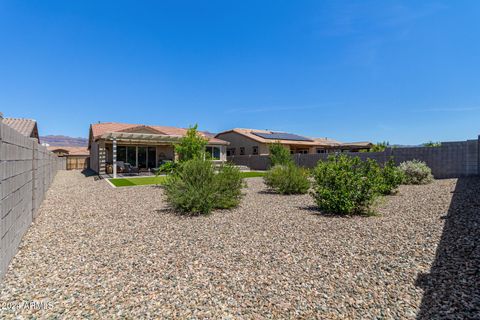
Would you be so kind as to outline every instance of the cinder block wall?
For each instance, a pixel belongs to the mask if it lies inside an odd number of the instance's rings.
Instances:
[[[480,175],[480,136],[478,140],[471,140],[455,142],[445,142],[439,147],[392,148],[382,152],[354,153],[347,153],[347,155],[353,156],[357,156],[364,160],[368,158],[375,160],[382,165],[392,157],[397,164],[406,161],[416,159],[426,162],[432,170],[432,172],[436,178],[454,178],[466,176]],[[254,170],[266,170],[271,165],[268,156],[233,156],[226,159],[238,165],[244,165],[249,167]],[[327,159],[328,154],[294,154],[293,158],[297,165],[312,169],[318,161],[323,161]]]
[[[26,137],[4,124],[0,122],[0,205],[1,209],[0,254],[0,279],[4,275],[11,260],[16,253],[22,237],[36,216],[39,207],[57,171],[66,167],[65,158],[60,158],[48,151],[46,147],[39,145],[37,141]]]

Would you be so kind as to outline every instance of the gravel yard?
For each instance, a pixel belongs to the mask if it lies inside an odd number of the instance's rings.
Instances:
[[[104,181],[96,181],[73,171],[61,171],[57,176],[42,206],[38,218],[24,237],[19,252],[13,260],[1,285],[2,318],[19,315],[52,316],[71,318],[290,318],[356,319],[391,318],[400,319],[422,317],[429,319],[450,309],[448,303],[462,309],[457,299],[452,297],[449,287],[459,291],[461,279],[445,277],[442,268],[457,269],[459,265],[469,268],[471,286],[468,315],[472,315],[478,305],[478,290],[473,287],[478,281],[478,260],[466,263],[448,263],[448,249],[436,256],[438,245],[449,247],[451,242],[463,247],[461,243],[442,234],[444,224],[452,224],[453,232],[478,232],[479,201],[468,207],[470,200],[454,191],[457,179],[439,180],[427,186],[402,186],[398,195],[387,197],[378,210],[382,216],[347,218],[321,214],[315,210],[310,196],[282,196],[269,193],[260,178],[248,179],[248,187],[240,208],[229,211],[216,211],[211,216],[190,218],[173,214],[165,204],[162,189],[154,186],[131,187],[114,189]],[[47,310],[23,309],[14,311],[4,306],[25,301],[50,302]],[[467,228],[471,223],[463,213],[470,210],[478,229]],[[452,214],[461,216],[460,222],[465,229],[447,218]],[[449,211],[452,195],[462,202]],[[468,181],[475,189],[468,192],[480,192],[478,181]],[[462,238],[467,246],[476,245],[476,240]],[[429,277],[431,265],[439,270],[439,274]],[[456,260],[466,256],[457,254]]]

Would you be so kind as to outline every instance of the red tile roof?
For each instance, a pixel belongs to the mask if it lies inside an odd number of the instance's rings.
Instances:
[[[14,129],[23,135],[27,137],[37,138],[38,140],[38,131],[36,125],[36,121],[31,119],[15,118],[4,118],[2,122],[7,125]]]
[[[183,128],[164,126],[145,125],[137,124],[131,124],[111,122],[107,122],[103,123],[91,124],[91,132],[94,140],[98,139],[104,134],[110,132],[118,132],[127,131],[125,132],[133,131],[137,128],[151,131],[152,133],[168,135],[178,135],[182,136],[187,133],[187,129]],[[228,142],[212,137],[210,137],[199,131],[200,134],[208,139],[210,143],[219,144],[228,144]]]
[[[47,146],[48,150],[53,152],[58,151],[65,151],[70,155],[79,155],[77,156],[84,155],[89,155],[89,152],[87,147],[76,147],[56,146]]]

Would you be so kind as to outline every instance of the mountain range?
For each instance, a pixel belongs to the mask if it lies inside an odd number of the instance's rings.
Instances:
[[[88,145],[88,140],[87,138],[77,137],[72,137],[61,135],[49,135],[45,136],[40,136],[40,140],[42,144],[44,143],[49,145],[52,146],[61,146],[68,147],[66,146],[75,147],[87,147]]]

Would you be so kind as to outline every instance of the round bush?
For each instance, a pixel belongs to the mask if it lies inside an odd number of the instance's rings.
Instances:
[[[433,176],[431,170],[425,162],[418,160],[410,160],[412,161],[407,161],[400,164],[399,169],[403,172],[404,178],[404,183],[417,185],[420,184],[427,184],[433,181]]]
[[[305,169],[297,167],[293,163],[285,165],[278,165],[273,167],[265,174],[264,179],[265,184],[275,191],[281,194],[303,194],[307,193],[310,187],[310,182],[308,178],[308,173]]]
[[[200,159],[193,159],[182,163],[177,168],[172,175],[166,177],[165,188],[166,197],[168,203],[179,212],[195,215],[210,213],[213,209],[220,208],[230,208],[238,205],[241,198],[241,190],[243,186],[243,180],[238,169],[230,165],[225,165],[219,168],[217,174],[211,162]]]
[[[403,171],[399,167],[395,165],[393,159],[390,159],[384,166],[381,173],[383,180],[379,186],[379,190],[381,194],[387,195],[395,193],[397,189],[403,182],[405,180]]]
[[[356,214],[367,213],[374,202],[380,195],[380,190],[379,186],[382,182],[381,170],[376,162],[372,160],[362,161],[357,157],[351,157],[343,155],[329,157],[327,161],[319,161],[313,172],[314,180],[314,190],[312,194],[319,208],[327,212],[341,214]]]

